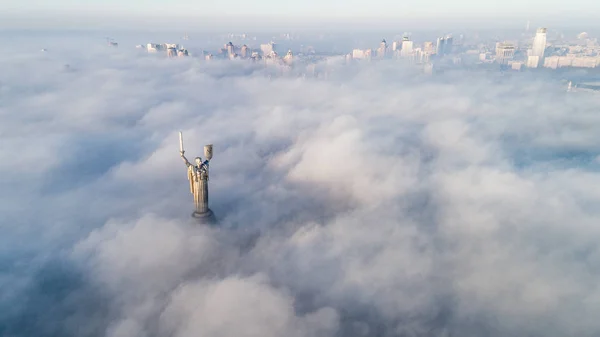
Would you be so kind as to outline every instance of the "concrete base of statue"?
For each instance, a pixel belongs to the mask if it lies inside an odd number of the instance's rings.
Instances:
[[[200,213],[196,211],[193,212],[191,216],[199,222],[202,223],[211,224],[216,222],[216,218],[212,210],[208,209],[208,211],[206,212]]]

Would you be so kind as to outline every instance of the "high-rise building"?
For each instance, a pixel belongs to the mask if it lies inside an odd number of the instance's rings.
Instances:
[[[148,43],[147,46],[147,51],[150,53],[155,53],[160,49],[160,45],[155,44],[151,43]]]
[[[413,51],[412,55],[410,57],[411,61],[416,63],[420,64],[424,62],[424,54],[421,48],[415,48]]]
[[[444,53],[447,54],[452,54],[453,52],[453,38],[451,35],[447,35],[445,41]]]
[[[496,62],[502,64],[507,64],[510,62],[509,61],[513,60],[515,52],[515,46],[510,43],[505,42],[501,43],[496,44]]]
[[[361,49],[355,49],[352,51],[352,55],[353,59],[363,59],[364,57],[364,51]]]
[[[169,48],[168,47],[167,52],[168,57],[177,57],[177,49],[173,48]]]
[[[443,51],[445,40],[443,37],[438,37],[436,43],[436,48],[435,52],[438,56],[442,56],[443,55]]]
[[[265,44],[261,44],[260,48],[262,52],[263,56],[269,55],[272,52],[276,51],[276,44],[273,42],[272,42]]]
[[[241,48],[240,51],[240,56],[243,58],[247,58],[248,56],[248,49],[247,45],[244,44]]]
[[[413,51],[413,41],[410,41],[409,37],[404,35],[402,43],[401,51],[400,53],[401,57],[408,57],[412,55]]]
[[[545,28],[539,28],[536,33],[535,37],[533,41],[532,50],[532,55],[540,57],[540,59],[543,58],[546,47],[546,39],[547,29]]]
[[[453,43],[453,39],[451,35],[447,35],[446,37],[441,37],[437,39],[436,52],[438,56],[448,55],[452,53]]]
[[[431,42],[427,41],[429,42],[424,42],[423,48],[423,52],[425,53],[432,54],[435,52],[433,42]]]
[[[352,58],[355,59],[363,59],[368,60],[370,59],[372,54],[372,50],[370,49],[363,50],[361,49],[354,49],[352,53]]]
[[[527,67],[530,68],[537,68],[540,64],[540,58],[539,56],[529,55],[527,61]]]
[[[377,57],[381,59],[385,58],[386,57],[387,47],[387,43],[385,39],[384,38],[380,44],[380,46],[377,50]]]
[[[184,57],[189,56],[189,54],[187,50],[185,49],[181,49],[177,51],[177,56],[180,57]]]
[[[398,41],[394,41],[392,44],[392,52],[394,52],[399,49],[399,45]]]
[[[234,49],[235,49],[233,44],[232,42],[228,42],[225,46],[225,48],[227,51],[227,56],[230,57],[235,53]]]
[[[538,28],[535,36],[533,42],[531,51],[528,51],[527,67],[532,68],[536,68],[544,64],[544,55],[546,47],[546,38],[547,28]]]
[[[263,57],[263,62],[264,60],[265,64],[272,65],[279,64],[281,60],[280,59],[278,56],[277,52],[273,51],[267,55]]]
[[[290,65],[293,63],[293,54],[291,50],[288,50],[287,54],[283,57],[283,60],[285,64]]]

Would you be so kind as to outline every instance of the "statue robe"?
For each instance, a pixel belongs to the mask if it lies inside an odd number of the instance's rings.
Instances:
[[[204,213],[208,211],[208,162],[206,161],[199,166],[191,165],[188,166],[188,179],[190,183],[190,191],[194,198],[195,211],[198,213]]]

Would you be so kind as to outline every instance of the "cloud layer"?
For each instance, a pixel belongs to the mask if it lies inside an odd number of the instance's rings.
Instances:
[[[0,287],[7,290],[0,293],[0,335],[123,336],[408,336],[596,336],[600,330],[595,314],[600,308],[599,275],[600,205],[598,151],[600,118],[597,112],[600,96],[582,93],[567,94],[561,82],[528,74],[498,76],[487,73],[455,71],[431,78],[391,61],[343,68],[335,62],[320,66],[331,71],[327,80],[269,76],[261,66],[240,62],[205,62],[194,59],[172,60],[120,50],[66,48],[42,54],[28,50],[0,56],[1,164],[0,168]],[[211,206],[221,220],[218,227],[197,227],[189,217],[192,207],[184,167],[178,156],[177,131],[183,130],[187,152],[194,157],[206,142],[215,144],[210,186]]]

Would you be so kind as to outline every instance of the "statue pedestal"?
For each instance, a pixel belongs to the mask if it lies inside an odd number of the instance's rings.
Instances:
[[[195,211],[190,215],[200,223],[205,223],[210,224],[208,223],[213,223],[215,219],[214,213],[212,212],[209,208],[207,212],[200,213]]]

